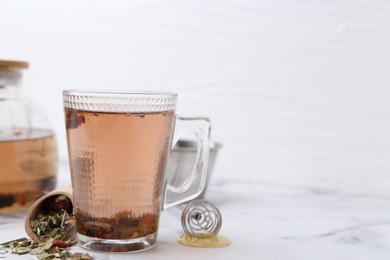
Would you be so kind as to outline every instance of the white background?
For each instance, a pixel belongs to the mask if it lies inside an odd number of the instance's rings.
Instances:
[[[158,90],[179,92],[178,115],[207,115],[213,122],[213,138],[223,144],[213,176],[214,184],[227,179],[241,179],[315,189],[319,191],[336,191],[359,194],[370,192],[379,196],[390,196],[390,2],[383,0],[281,0],[277,1],[253,0],[207,0],[165,1],[161,0],[69,1],[0,1],[0,58],[28,60],[32,66],[26,73],[24,85],[26,95],[45,112],[58,135],[61,160],[67,160],[61,90],[72,88]]]

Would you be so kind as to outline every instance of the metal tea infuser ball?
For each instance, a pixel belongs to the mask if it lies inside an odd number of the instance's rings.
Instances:
[[[221,227],[222,223],[222,216],[220,212],[216,206],[210,202],[203,200],[194,200],[187,205],[184,209],[181,216],[181,222],[185,233],[190,236],[194,237],[205,238],[212,237],[217,235]]]

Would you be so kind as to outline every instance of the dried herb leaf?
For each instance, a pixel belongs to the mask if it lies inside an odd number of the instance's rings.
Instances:
[[[25,238],[20,238],[18,239],[9,241],[1,243],[0,246],[5,246],[11,243],[16,242],[23,242],[29,239]]]
[[[68,258],[66,259],[73,260],[91,260],[94,258],[92,257],[87,253],[72,253],[74,254],[69,254]]]
[[[52,247],[53,241],[55,239],[51,238],[47,238],[49,239],[41,239],[39,242],[38,247],[35,248],[31,250],[30,254],[33,255],[37,255],[41,254],[47,250],[48,249]]]

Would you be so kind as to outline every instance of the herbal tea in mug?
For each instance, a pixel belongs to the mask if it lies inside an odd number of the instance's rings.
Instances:
[[[69,157],[75,205],[75,211],[78,239],[81,246],[95,250],[120,252],[144,250],[153,246],[156,241],[160,214],[163,208],[178,204],[196,197],[203,189],[207,165],[209,141],[209,121],[204,118],[175,118],[176,94],[146,92],[142,93],[102,92],[78,91],[64,91],[64,100]],[[197,133],[198,139],[199,154],[193,174],[179,187],[166,186],[165,168],[172,142],[175,124],[189,131]]]

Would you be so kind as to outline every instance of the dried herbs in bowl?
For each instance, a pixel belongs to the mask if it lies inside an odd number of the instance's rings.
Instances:
[[[10,253],[22,255],[27,254],[34,255],[39,259],[47,260],[52,259],[88,260],[93,259],[88,253],[71,253],[69,250],[70,247],[76,244],[76,240],[72,234],[68,232],[74,224],[73,206],[70,199],[63,195],[47,196],[42,202],[35,216],[32,216],[29,220],[29,224],[35,235],[34,239],[30,238],[23,238],[10,241],[1,244],[0,255],[10,252]]]

